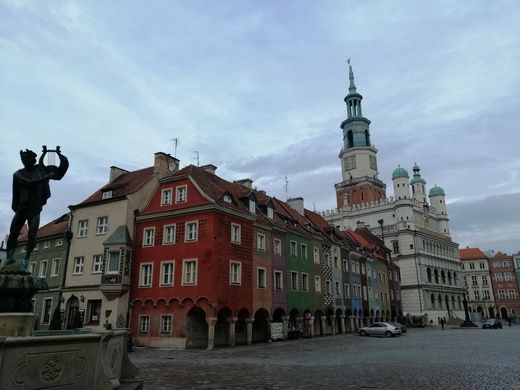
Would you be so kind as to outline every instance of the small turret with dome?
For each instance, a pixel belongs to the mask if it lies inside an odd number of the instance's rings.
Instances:
[[[409,175],[406,169],[402,168],[400,165],[393,171],[392,178],[394,189],[394,195],[396,200],[405,199],[410,199],[409,179]]]
[[[410,180],[410,184],[412,192],[412,197],[417,200],[423,203],[427,203],[426,196],[426,192],[425,188],[426,182],[420,175],[420,167],[415,163],[413,170],[414,174],[412,179]]]

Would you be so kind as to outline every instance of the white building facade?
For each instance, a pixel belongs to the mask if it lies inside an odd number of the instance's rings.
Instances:
[[[451,238],[444,190],[436,185],[427,192],[426,181],[420,176],[420,167],[416,164],[412,169],[414,175],[411,179],[406,169],[398,167],[393,171],[392,180],[394,196],[387,197],[385,183],[379,179],[377,167],[377,149],[370,142],[370,121],[362,115],[361,104],[362,96],[357,92],[351,65],[349,67],[349,76],[350,80],[349,93],[345,98],[348,118],[341,123],[344,143],[340,155],[343,181],[335,185],[337,200],[337,208],[327,211],[322,214],[331,224],[340,228],[355,230],[360,222],[371,229],[372,233],[384,240],[386,246],[392,250],[392,258],[401,270],[401,296],[403,307],[403,315],[428,315],[429,319],[436,325],[440,317],[454,321],[465,318],[463,303],[465,289],[458,246]]]

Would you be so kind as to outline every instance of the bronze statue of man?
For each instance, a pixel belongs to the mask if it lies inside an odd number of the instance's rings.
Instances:
[[[68,159],[62,155],[59,145],[54,152],[58,155],[60,161],[59,166],[50,165],[46,167],[43,160],[48,151],[45,145],[38,164],[36,164],[36,153],[30,150],[20,151],[20,156],[24,167],[13,174],[13,190],[12,209],[15,213],[10,228],[6,249],[6,259],[0,272],[7,273],[29,274],[28,267],[28,260],[36,244],[36,236],[40,222],[40,214],[48,199],[51,195],[50,191],[49,180],[61,180],[69,167]],[[28,238],[23,259],[19,264],[13,257],[18,241],[18,237],[26,221],[28,225]]]

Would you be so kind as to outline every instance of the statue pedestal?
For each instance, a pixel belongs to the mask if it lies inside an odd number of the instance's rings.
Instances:
[[[0,336],[9,337],[25,337],[32,336],[33,332],[34,326],[38,317],[33,313],[0,313]]]

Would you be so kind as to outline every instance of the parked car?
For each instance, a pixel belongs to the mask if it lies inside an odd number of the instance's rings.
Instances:
[[[406,333],[407,332],[407,328],[406,325],[396,322],[388,322],[391,324],[399,328],[400,328],[402,333]]]
[[[502,329],[502,325],[501,321],[495,318],[493,318],[485,320],[481,327],[484,329],[498,329],[496,328]]]
[[[391,337],[402,334],[400,327],[398,327],[389,322],[377,322],[372,324],[368,327],[359,328],[358,333],[362,336],[370,336],[375,335]]]

